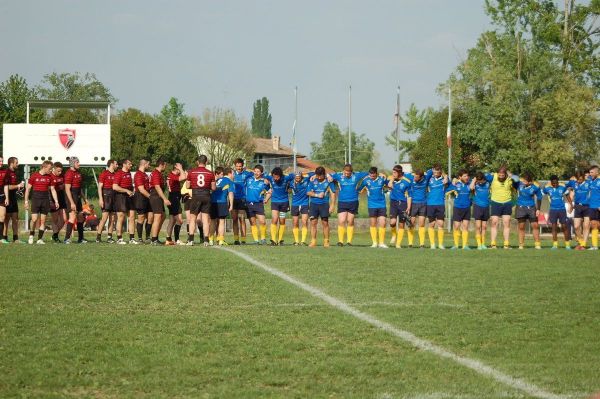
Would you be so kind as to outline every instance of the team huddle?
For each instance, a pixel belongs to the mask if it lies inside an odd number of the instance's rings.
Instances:
[[[454,249],[469,250],[469,230],[473,218],[477,249],[486,250],[488,222],[490,226],[490,248],[498,248],[497,240],[500,220],[502,224],[503,248],[510,249],[511,220],[514,212],[518,225],[519,249],[525,248],[525,227],[528,222],[533,234],[534,248],[541,249],[539,222],[541,202],[544,195],[548,197],[550,206],[548,221],[552,228],[553,250],[558,248],[558,234],[561,227],[565,249],[571,249],[571,230],[567,215],[572,212],[578,251],[586,248],[591,237],[590,250],[598,250],[598,229],[600,225],[600,182],[598,166],[593,166],[585,173],[578,173],[565,184],[560,183],[557,176],[551,176],[548,185],[541,187],[530,174],[514,175],[503,167],[495,173],[478,172],[473,177],[465,170],[459,171],[455,179],[449,179],[438,164],[426,171],[418,170],[405,174],[400,164],[393,167],[392,176],[381,175],[375,166],[367,172],[354,171],[349,163],[340,173],[327,173],[323,167],[317,167],[314,172],[285,174],[279,166],[266,174],[261,164],[248,171],[242,159],[235,159],[233,167],[207,168],[208,158],[202,154],[195,160],[195,167],[185,170],[181,164],[175,163],[167,175],[167,163],[160,158],[152,167],[147,159],[140,160],[134,172],[132,160],[109,160],[97,183],[102,215],[96,231],[96,242],[102,242],[103,230],[107,230],[107,242],[119,244],[194,245],[196,232],[204,246],[225,245],[225,219],[232,217],[234,245],[246,245],[248,219],[253,243],[267,245],[265,204],[271,203],[270,245],[284,245],[287,214],[291,213],[294,245],[316,246],[319,219],[322,226],[323,246],[330,246],[329,218],[337,206],[338,246],[352,246],[360,193],[366,191],[372,248],[385,248],[388,219],[391,233],[390,245],[401,249],[406,232],[408,247],[425,247],[427,234],[429,249],[444,249],[446,201],[454,196],[452,215]],[[17,180],[18,159],[10,157],[6,168],[0,168],[0,229],[3,233],[2,243],[8,243],[8,227],[12,222],[13,242],[19,242],[17,193],[25,187],[24,206],[32,212],[28,243],[44,244],[47,214],[51,214],[53,242],[71,244],[74,229],[77,229],[77,243],[87,243],[84,237],[82,177],[78,157],[71,157],[67,169],[59,162],[44,161],[39,170],[33,173],[25,184]],[[169,212],[165,242],[160,242],[159,235],[166,218],[165,206]],[[187,240],[180,240],[184,212],[187,225]],[[64,227],[64,238],[58,238]]]

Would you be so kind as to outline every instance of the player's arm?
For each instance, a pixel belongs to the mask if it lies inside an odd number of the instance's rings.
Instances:
[[[535,194],[536,196],[536,203],[535,201],[536,207],[536,216],[540,216],[539,215],[541,209],[541,205],[543,197],[542,191],[538,188]]]
[[[330,192],[330,201],[329,212],[332,213],[334,212],[336,201],[336,191],[329,188]]]
[[[155,190],[158,194],[160,198],[164,201],[165,205],[170,206],[171,204],[171,203],[165,195],[163,189],[160,184],[155,184],[154,187]]]
[[[406,209],[407,214],[410,214],[410,210],[412,206],[412,199],[409,195],[409,197],[407,197],[407,211]]]
[[[100,208],[103,208],[104,206],[103,199],[102,190],[104,186],[102,175],[101,173],[100,178],[98,181],[98,186],[97,184],[98,190],[99,204]]]
[[[67,198],[70,204],[72,210],[76,208],[74,200],[71,193],[71,189],[72,185],[71,183],[66,183],[65,181],[65,193]]]
[[[54,185],[50,185],[50,190],[54,203],[58,208],[59,203],[58,202],[58,198],[56,190]]]
[[[268,187],[266,192],[264,202],[265,204],[268,203],[272,196],[272,190]]]
[[[28,182],[25,189],[24,204],[25,208],[28,208],[29,202],[29,195],[32,188],[32,184],[29,182]]]
[[[139,182],[135,182],[136,186],[136,188],[141,194],[147,198],[151,197],[150,196],[149,192],[145,189],[144,181],[143,180]],[[140,172],[137,172],[135,176],[136,176]],[[135,177],[134,176],[134,181],[135,179]]]
[[[8,206],[10,202],[9,197],[9,186],[4,184],[3,189],[5,196],[4,206]]]
[[[227,197],[228,197],[229,211],[230,212],[232,212],[233,208],[234,200],[234,192],[233,190],[229,190]]]

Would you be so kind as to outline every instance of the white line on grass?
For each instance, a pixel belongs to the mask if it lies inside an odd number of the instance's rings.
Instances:
[[[510,387],[524,392],[535,397],[547,399],[565,398],[547,391],[522,379],[510,376],[478,360],[461,356],[431,342],[420,338],[408,331],[402,330],[386,322],[380,320],[351,306],[351,305],[293,277],[275,268],[269,266],[245,254],[232,249],[220,247],[219,249],[232,253],[257,267],[309,293],[313,296],[322,300],[339,310],[402,339],[417,348],[437,355],[437,356],[450,359],[481,374],[489,377]]]
[[[439,302],[429,303],[401,302],[371,301],[373,302],[352,303],[348,303],[348,305],[358,307],[374,307],[378,306],[385,307],[436,307],[463,308],[465,305]],[[220,306],[228,309],[269,307],[294,308],[301,308],[320,307],[331,306],[326,303],[304,303],[300,302],[296,303],[284,303],[262,302],[254,303],[242,305],[238,305]],[[204,305],[207,307],[220,307],[212,303]]]

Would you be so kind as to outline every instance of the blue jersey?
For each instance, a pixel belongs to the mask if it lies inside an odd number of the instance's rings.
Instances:
[[[245,197],[247,202],[252,203],[261,203],[264,201],[264,197],[265,193],[270,191],[270,184],[267,182],[265,182],[265,178],[261,176],[261,177],[257,179],[253,176],[245,181]]]
[[[528,186],[522,182],[517,182],[513,184],[517,191],[518,196],[517,201],[517,206],[530,207],[535,207],[537,201],[541,201],[542,197],[542,192],[538,184],[534,182]]]
[[[281,177],[277,183],[271,175],[265,176],[271,183],[272,195],[271,202],[276,203],[289,203],[289,194],[288,196],[289,188],[289,183],[294,177],[293,173],[289,175]]]
[[[234,177],[234,183],[235,187],[234,192],[234,199],[245,199],[245,183],[247,179],[253,177],[253,172],[246,170],[241,171],[243,172],[238,172],[235,170],[233,171]]]
[[[580,184],[575,180],[571,180],[566,183],[566,187],[572,189],[574,192],[574,203],[578,205],[589,205],[590,181],[586,180]]]
[[[292,206],[308,206],[309,202],[309,198],[307,194],[310,182],[309,177],[305,177],[299,182],[292,180],[289,185],[292,192]]]
[[[557,187],[547,186],[542,190],[543,194],[548,195],[550,202],[550,210],[565,210],[565,202],[564,197],[567,192],[567,188],[563,184],[559,184]]]
[[[597,177],[597,178],[593,180],[589,177],[588,181],[590,185],[590,192],[588,198],[590,208],[592,208],[596,209],[600,208],[600,177]]]
[[[225,176],[216,180],[216,190],[211,193],[211,203],[228,203],[228,194],[233,191],[235,196],[235,192],[234,183],[229,177]]]
[[[334,181],[336,181],[339,187],[339,193],[338,202],[353,202],[358,201],[359,186],[361,182],[369,173],[363,172],[355,172],[349,177],[345,177],[343,173],[336,173],[332,175]]]
[[[476,183],[475,185],[473,202],[478,206],[483,207],[488,207],[490,204],[490,189],[491,183],[486,180],[482,183]]]
[[[391,180],[392,186],[390,197],[390,201],[401,201],[406,202],[408,197],[412,182],[411,175],[406,174],[397,180]]]
[[[312,192],[318,194],[325,193],[324,198],[310,197],[310,203],[315,204],[329,204],[330,197],[330,193],[335,191],[335,186],[332,181],[331,183],[326,179],[320,182],[317,178],[312,181],[310,181],[309,185],[308,192]]]
[[[454,203],[455,208],[463,209],[470,208],[472,203],[471,199],[471,195],[470,182],[465,183],[459,180],[453,184],[449,185],[447,192],[453,192],[456,196]]]
[[[414,179],[411,181],[411,185],[409,191],[409,195],[412,199],[412,204],[422,204],[426,203],[427,199],[427,195],[428,177],[424,175],[419,182]]]
[[[445,204],[446,185],[444,182],[444,178],[445,177],[441,176],[437,178],[430,175],[428,182],[427,203],[428,206],[440,206]]]
[[[359,190],[365,189],[367,190],[368,198],[368,208],[373,209],[382,208],[386,208],[386,201],[384,191],[385,186],[386,188],[389,181],[381,176],[379,176],[374,179],[368,177],[363,180],[360,186]]]

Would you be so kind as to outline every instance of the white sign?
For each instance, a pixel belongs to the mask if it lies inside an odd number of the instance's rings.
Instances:
[[[3,151],[4,159],[13,156],[18,158],[20,164],[31,165],[37,165],[46,160],[67,163],[70,157],[75,156],[79,158],[81,165],[90,166],[105,166],[110,157],[110,124],[3,124]]]

